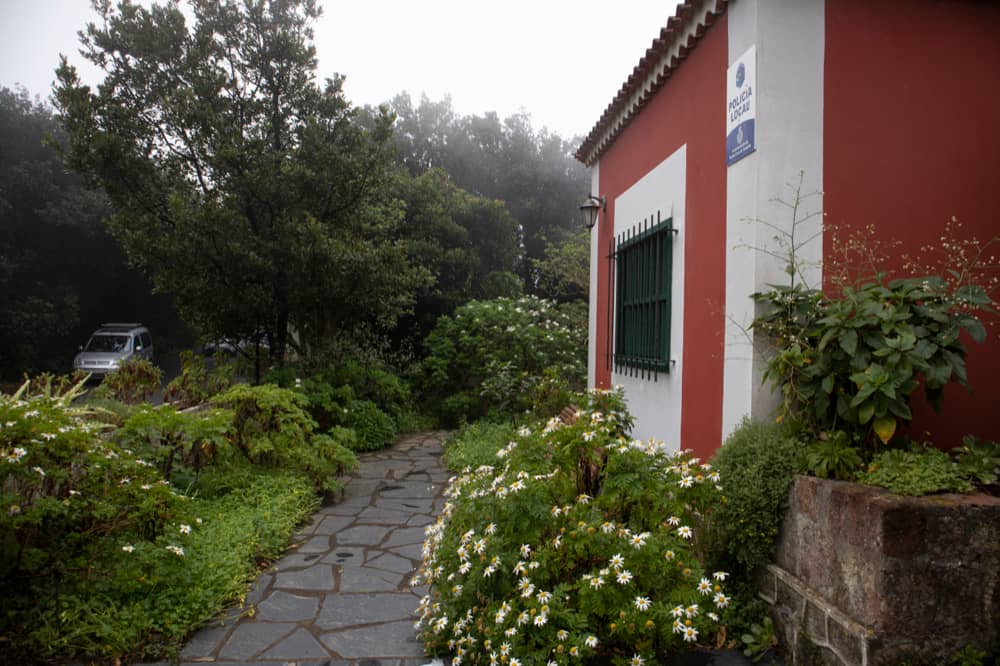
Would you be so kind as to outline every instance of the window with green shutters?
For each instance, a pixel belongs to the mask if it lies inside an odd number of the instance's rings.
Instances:
[[[613,358],[616,372],[629,372],[655,378],[658,372],[670,373],[670,329],[672,250],[675,231],[672,226],[672,217],[662,220],[659,211],[654,222],[652,217],[616,239],[612,255],[615,265],[614,347]]]

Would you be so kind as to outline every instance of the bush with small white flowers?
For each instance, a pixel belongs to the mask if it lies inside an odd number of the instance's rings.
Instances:
[[[555,419],[533,428],[525,427],[500,451],[495,465],[464,470],[449,486],[449,500],[438,522],[428,528],[422,567],[414,583],[429,585],[429,593],[420,601],[418,629],[428,651],[453,655],[454,663],[493,664],[655,663],[672,650],[698,643],[713,643],[721,630],[720,615],[730,600],[723,588],[726,572],[705,572],[694,553],[701,522],[718,497],[720,478],[710,466],[684,452],[669,453],[659,442],[628,440],[631,421],[619,392],[592,391],[575,399],[582,406],[572,424]]]
[[[417,370],[417,380],[421,395],[444,425],[452,425],[480,418],[490,412],[509,414],[522,413],[531,406],[531,398],[547,369],[550,377],[562,378],[578,388],[582,386],[586,373],[586,320],[572,304],[562,305],[533,296],[518,299],[502,298],[489,301],[472,301],[458,308],[452,316],[442,316],[424,342],[427,354]]]

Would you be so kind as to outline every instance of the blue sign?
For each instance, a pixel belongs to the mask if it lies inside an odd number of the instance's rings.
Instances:
[[[727,69],[726,148],[727,166],[731,165],[756,150],[755,133],[756,110],[755,105],[755,46],[751,47]]]

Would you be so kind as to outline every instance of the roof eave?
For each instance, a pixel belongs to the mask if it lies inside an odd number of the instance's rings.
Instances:
[[[591,167],[651,98],[666,82],[687,56],[714,21],[726,11],[728,0],[689,0],[678,5],[675,13],[662,29],[594,127],[581,144],[575,155],[576,159]]]

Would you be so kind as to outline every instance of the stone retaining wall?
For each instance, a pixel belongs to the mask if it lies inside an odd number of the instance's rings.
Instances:
[[[949,663],[955,652],[970,644],[988,652],[1000,645],[1000,499],[984,495],[939,495],[921,498],[903,498],[877,488],[800,476],[790,490],[790,505],[779,536],[776,563],[762,573],[759,594],[773,607],[776,622],[797,664],[884,665]]]

